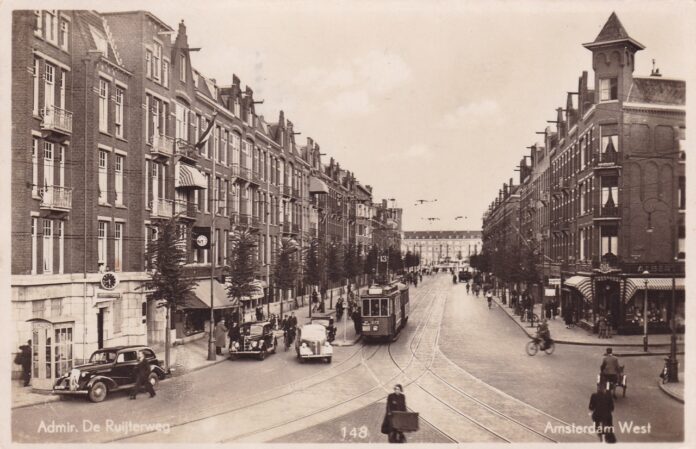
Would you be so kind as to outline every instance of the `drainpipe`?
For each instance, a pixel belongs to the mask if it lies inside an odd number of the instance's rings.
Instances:
[[[86,337],[87,327],[86,318],[87,296],[87,247],[88,243],[87,228],[88,209],[87,192],[87,144],[88,130],[85,122],[84,127],[84,139],[83,146],[84,150],[83,165],[83,202],[84,209],[83,246],[83,321],[82,344],[82,359],[86,361]],[[85,74],[85,79],[84,88],[85,110],[87,109],[88,101],[88,93],[90,90],[88,87],[89,82],[88,71],[88,64],[91,58],[82,58]]]

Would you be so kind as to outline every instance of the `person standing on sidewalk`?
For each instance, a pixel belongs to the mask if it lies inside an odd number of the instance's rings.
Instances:
[[[222,355],[222,348],[226,346],[226,335],[228,330],[225,324],[225,320],[221,319],[216,325],[214,329],[214,333],[216,349],[216,355]]]
[[[388,435],[388,441],[391,443],[405,443],[406,439],[403,433],[399,430],[394,428],[392,421],[394,411],[405,412],[407,411],[405,397],[402,385],[396,384],[394,387],[394,392],[387,396],[386,411],[381,428],[381,432]]]
[[[25,387],[30,386],[31,376],[32,351],[31,346],[31,340],[28,340],[26,345],[21,345],[19,348],[19,352],[15,358],[15,363],[20,365],[22,368],[22,372],[23,386]]]
[[[229,329],[227,334],[229,338],[228,353],[232,345],[239,340],[240,336],[240,330],[238,326],[236,321],[233,321]]]
[[[152,385],[149,380],[151,370],[149,362],[146,359],[143,351],[138,351],[138,362],[135,369],[135,384],[132,389],[129,398],[135,400],[141,387],[145,387],[146,391],[149,393],[151,398],[157,395],[156,394]]]

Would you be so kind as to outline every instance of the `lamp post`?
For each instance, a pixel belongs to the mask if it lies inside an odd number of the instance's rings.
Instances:
[[[648,284],[649,282],[647,276],[644,280],[644,297],[643,320],[644,327],[643,332],[644,336],[643,337],[643,346],[644,352],[648,352],[648,290]],[[649,275],[649,272],[647,270],[643,272],[643,275]]]
[[[670,352],[669,358],[667,360],[667,378],[668,382],[679,382],[678,373],[678,362],[676,354],[677,350],[676,323],[675,319],[676,313],[675,297],[676,283],[675,275],[673,272],[672,279],[671,306],[671,323]]]

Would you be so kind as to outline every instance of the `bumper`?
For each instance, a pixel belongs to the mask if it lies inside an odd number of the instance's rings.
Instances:
[[[249,350],[245,351],[241,350],[235,350],[233,349],[228,353],[238,355],[253,354],[257,355],[261,353],[263,351],[259,350]]]
[[[58,389],[54,388],[51,393],[51,394],[56,395],[87,395],[89,391],[83,390],[76,390],[62,389]]]
[[[304,359],[317,358],[322,358],[331,357],[332,355],[332,353],[326,353],[324,354],[300,354],[300,358]]]

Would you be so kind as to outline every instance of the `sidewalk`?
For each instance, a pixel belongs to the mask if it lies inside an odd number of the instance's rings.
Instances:
[[[675,383],[662,383],[662,379],[658,378],[657,382],[659,387],[663,392],[677,401],[683,404],[684,402],[684,385],[685,383],[684,372],[679,372],[679,382]]]
[[[567,328],[561,316],[547,320],[553,340],[558,344],[570,344],[596,346],[643,347],[643,335],[614,335],[610,338],[599,338],[597,334],[577,326]],[[520,322],[520,317],[514,314],[514,309],[507,305],[503,305],[500,297],[494,297],[495,301],[500,308],[507,313],[510,318],[531,337],[535,336],[536,321],[532,328],[529,322]],[[661,352],[668,351],[670,343],[670,334],[665,334],[649,335],[649,350]],[[542,318],[542,304],[535,304],[534,313]],[[678,335],[677,343],[683,350],[684,336]]]
[[[170,349],[170,368],[172,377],[178,377],[226,361],[228,356],[227,347],[223,348],[223,354],[217,356],[215,361],[207,361],[208,349],[208,336],[206,332],[201,338],[182,344],[173,345]],[[60,397],[46,392],[37,392],[28,387],[22,387],[22,380],[12,380],[11,388],[12,408],[17,408],[46,403],[60,400]],[[356,335],[352,319],[346,317],[339,322],[334,323],[337,329],[334,346],[353,346],[360,340],[360,335]],[[294,312],[300,326],[309,322],[309,307],[307,305],[297,308],[289,307],[282,312],[288,315]],[[164,345],[153,345],[152,348],[160,360],[164,361]],[[335,317],[335,309],[328,309],[330,301],[326,300],[326,313],[316,315],[331,315]],[[283,330],[277,330],[273,332],[278,338],[279,346],[283,344]],[[334,306],[338,295],[334,295]],[[344,340],[344,327],[345,329],[345,343]]]

